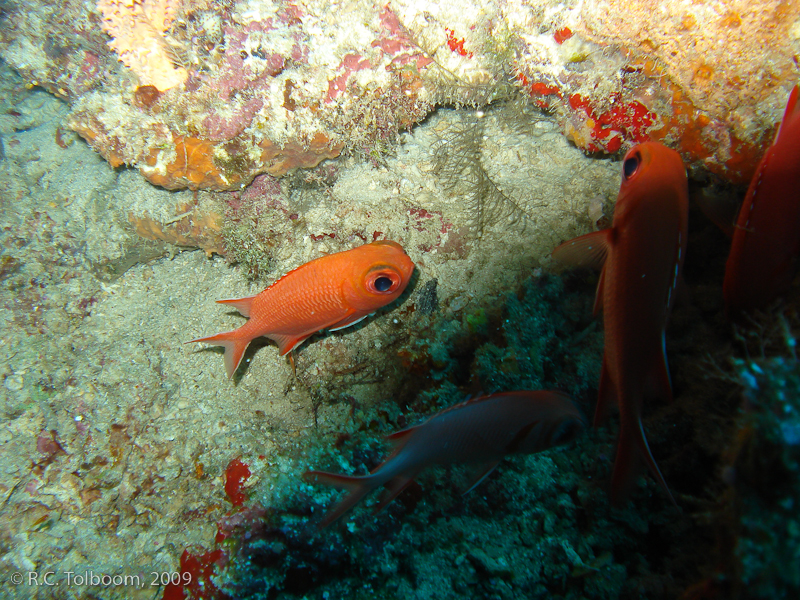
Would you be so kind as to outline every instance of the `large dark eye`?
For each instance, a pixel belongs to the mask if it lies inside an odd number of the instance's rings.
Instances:
[[[623,166],[623,174],[625,180],[629,180],[637,171],[641,162],[641,158],[638,152],[637,152],[625,159]]]
[[[373,284],[376,290],[380,292],[386,292],[392,287],[393,283],[389,277],[382,276],[375,279]]]
[[[368,274],[366,278],[366,285],[369,291],[378,294],[388,294],[396,291],[401,284],[402,279],[399,273],[383,267]]]

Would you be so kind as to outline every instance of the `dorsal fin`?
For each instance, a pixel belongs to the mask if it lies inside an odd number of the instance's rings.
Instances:
[[[386,436],[386,439],[390,441],[395,447],[405,442],[406,438],[420,425],[416,425],[411,427],[395,432]]]
[[[320,258],[319,256],[317,259],[314,259],[308,262],[298,266],[284,274],[264,289],[262,292],[267,290],[274,286],[284,279],[291,275],[300,269],[314,262]]]

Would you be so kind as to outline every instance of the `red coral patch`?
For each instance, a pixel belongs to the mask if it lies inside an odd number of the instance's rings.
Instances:
[[[243,484],[249,479],[251,472],[247,464],[243,463],[239,458],[235,458],[229,464],[225,473],[225,482],[224,489],[233,506],[238,506],[242,505],[246,498],[242,488]]]

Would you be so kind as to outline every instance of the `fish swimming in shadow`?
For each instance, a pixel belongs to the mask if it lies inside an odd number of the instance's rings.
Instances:
[[[678,153],[658,143],[648,142],[633,146],[623,159],[623,177],[611,227],[573,239],[558,246],[553,252],[553,259],[569,266],[602,266],[595,302],[595,314],[602,309],[604,328],[604,353],[594,425],[601,425],[613,405],[619,406],[620,428],[611,484],[611,503],[618,506],[630,493],[642,459],[674,505],[674,499],[650,451],[642,425],[642,406],[646,399],[673,400],[665,349],[665,327],[674,302],[685,256],[688,231],[688,185],[685,167]]]
[[[584,417],[568,395],[554,391],[512,391],[477,397],[445,409],[418,425],[392,434],[388,438],[394,446],[392,454],[367,476],[350,476],[311,470],[304,474],[304,480],[346,490],[350,493],[324,517],[318,527],[322,529],[333,523],[373,490],[386,486],[375,512],[382,510],[425,468],[435,465],[448,465],[456,463],[471,463],[477,466],[472,482],[464,493],[469,492],[488,476],[505,456],[512,454],[531,454],[570,442],[584,429]]]
[[[739,212],[726,265],[723,287],[726,314],[734,320],[750,310],[766,308],[769,303],[790,287],[800,260],[800,87],[795,85],[789,96],[784,115],[774,142],[764,154],[753,177]]]

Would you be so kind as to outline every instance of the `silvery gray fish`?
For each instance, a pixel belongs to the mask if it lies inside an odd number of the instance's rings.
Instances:
[[[582,415],[569,396],[557,391],[535,391],[524,390],[497,393],[468,400],[441,411],[419,425],[392,434],[387,438],[395,445],[392,454],[367,476],[349,476],[311,470],[303,475],[306,481],[320,483],[351,492],[318,524],[320,529],[327,527],[360,501],[365,495],[382,486],[386,487],[375,512],[380,511],[390,502],[424,469],[430,466],[458,463],[472,463],[478,466],[473,481],[465,492],[469,492],[487,476],[506,455],[535,453],[572,441],[586,426]]]

